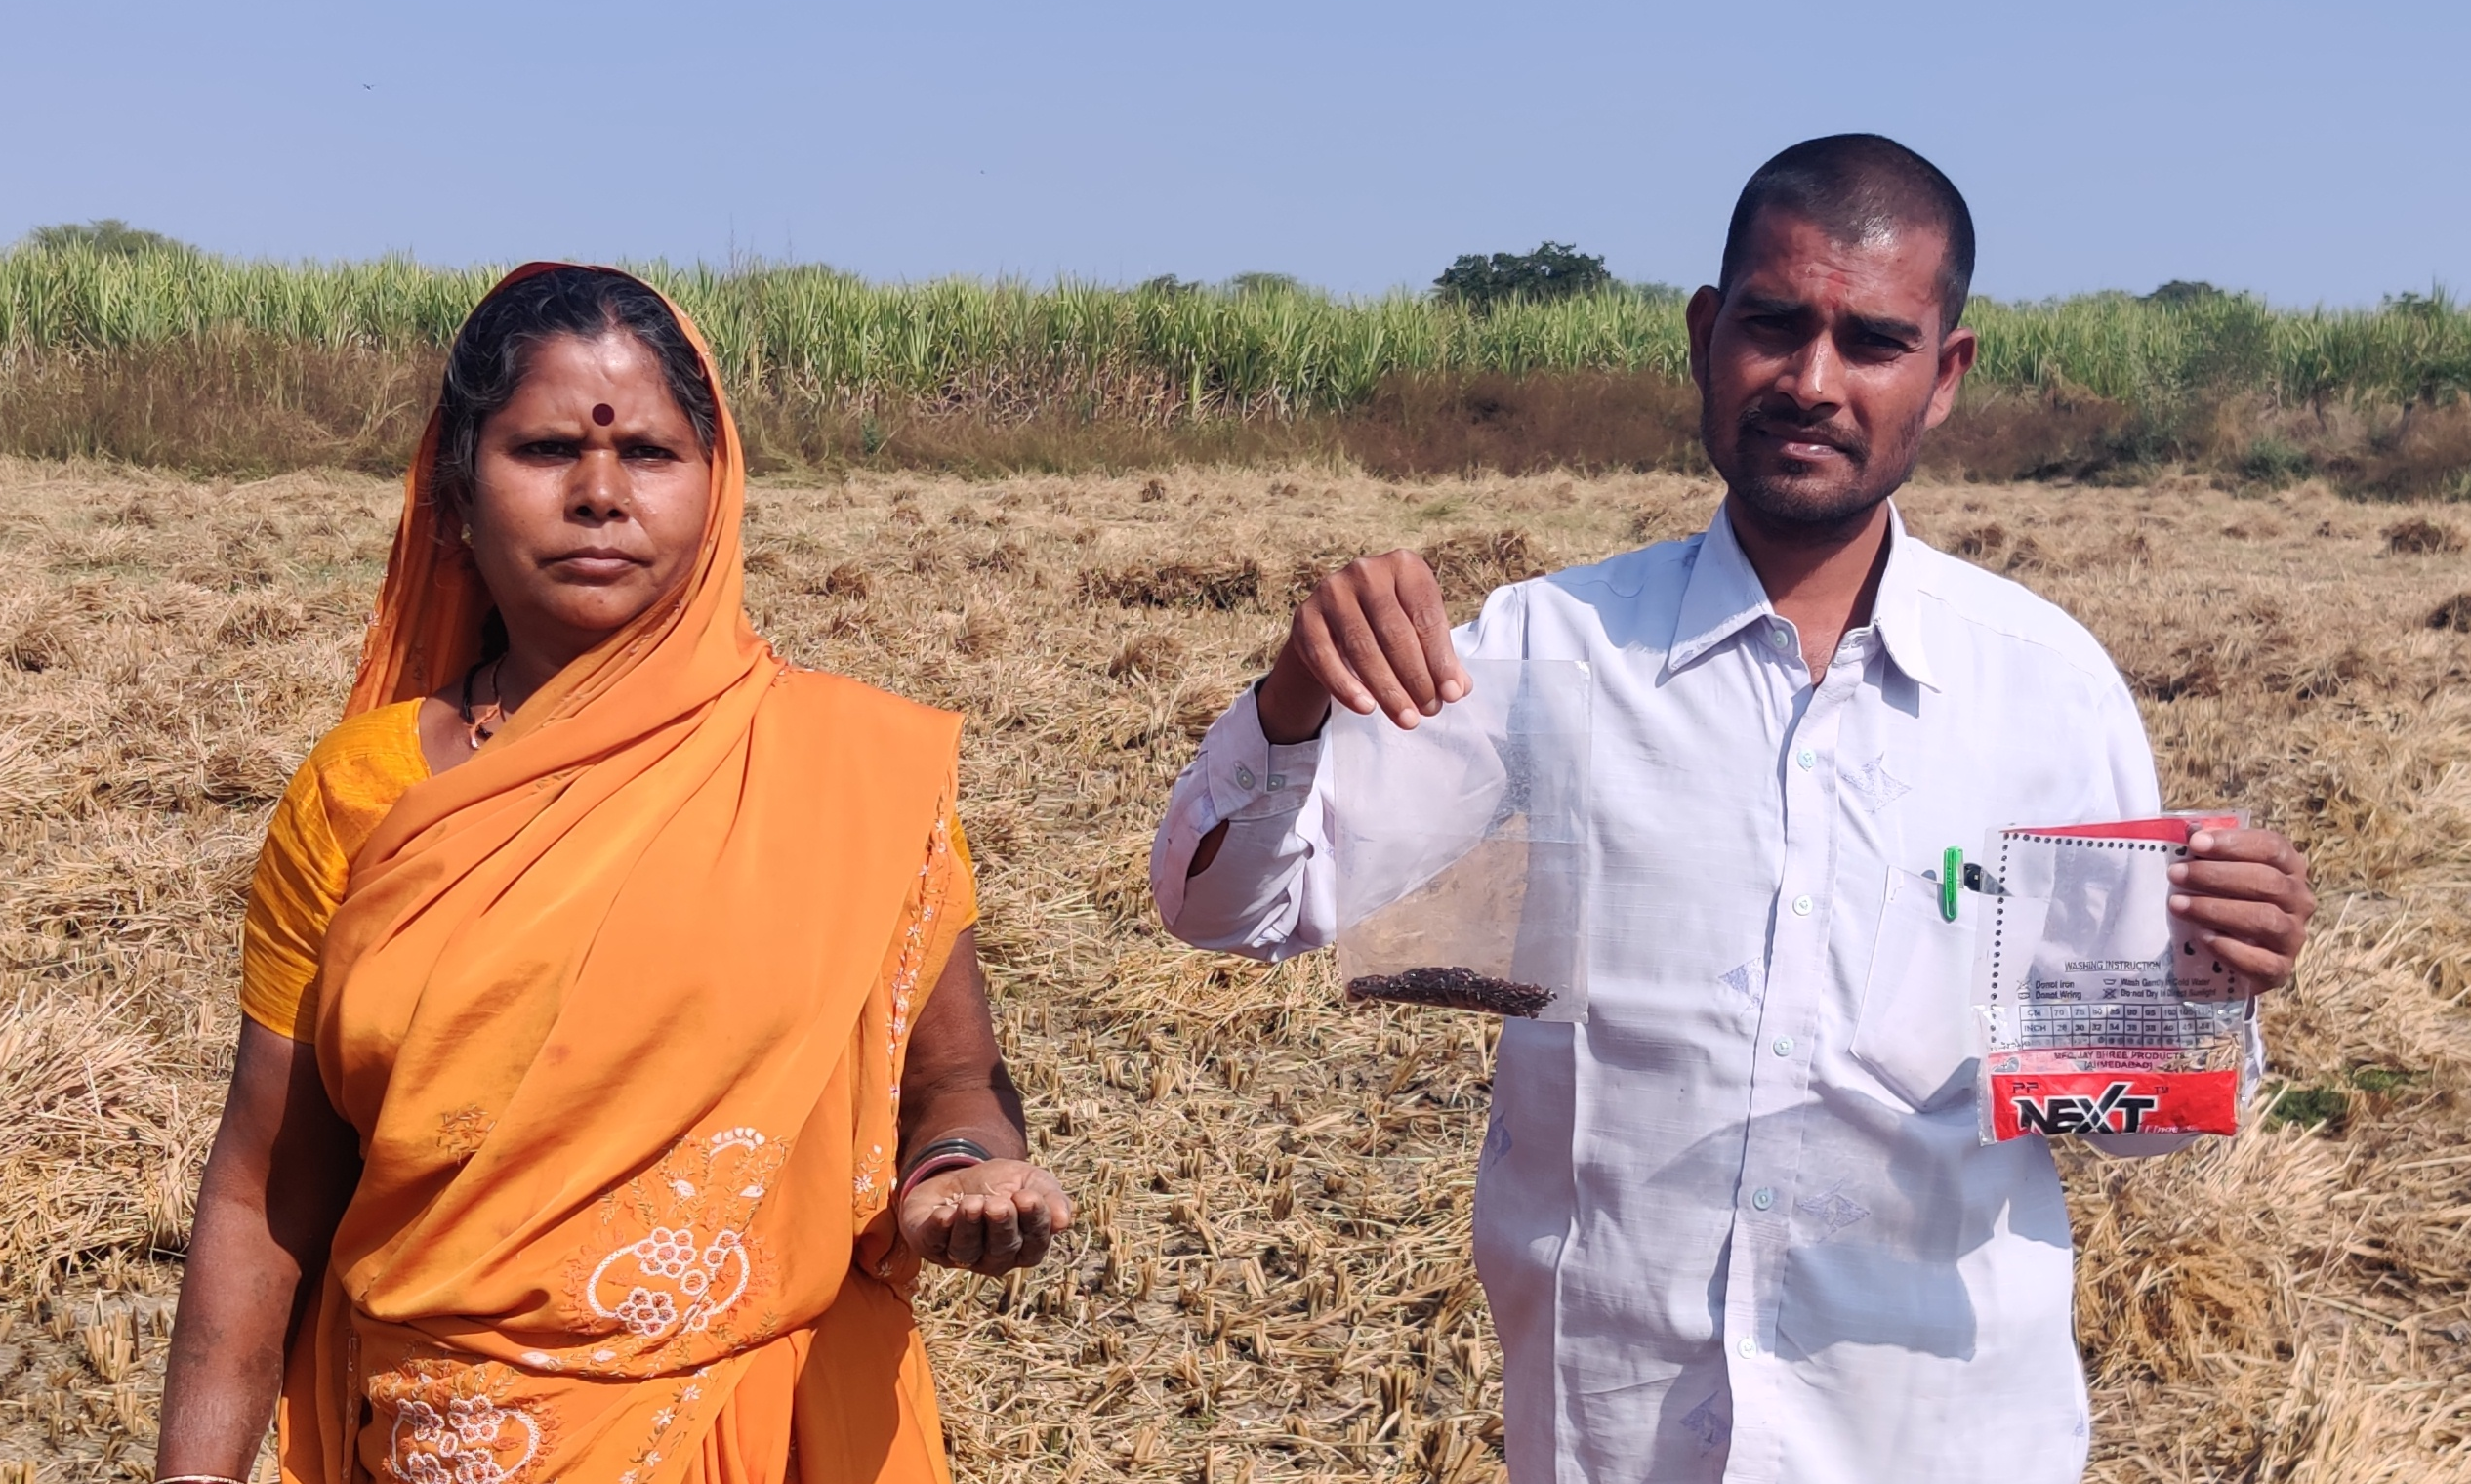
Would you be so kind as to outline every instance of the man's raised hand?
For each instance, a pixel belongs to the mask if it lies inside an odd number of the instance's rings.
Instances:
[[[1450,626],[1437,580],[1421,556],[1402,550],[1357,559],[1323,580],[1297,611],[1287,642],[1256,698],[1265,737],[1276,745],[1305,741],[1321,730],[1332,699],[1362,715],[1380,711],[1405,730],[1469,693],[1472,685],[1451,640]]]
[[[2169,868],[2173,890],[2168,909],[2197,927],[2199,940],[2242,976],[2251,994],[2280,988],[2292,977],[2316,905],[2305,856],[2285,835],[2264,828],[2199,831],[2189,842],[2190,858]]]

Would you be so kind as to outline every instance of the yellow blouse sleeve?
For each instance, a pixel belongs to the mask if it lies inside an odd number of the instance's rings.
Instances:
[[[404,792],[430,775],[418,739],[418,700],[354,717],[326,735],[298,769],[272,816],[250,887],[244,925],[240,1007],[251,1020],[294,1040],[312,1039],[315,1015],[313,986],[326,928],[348,886],[351,859]]]

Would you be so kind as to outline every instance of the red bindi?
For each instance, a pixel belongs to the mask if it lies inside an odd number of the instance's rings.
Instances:
[[[610,405],[604,403],[595,405],[592,411],[593,420],[597,426],[608,427],[614,420],[614,411]]]

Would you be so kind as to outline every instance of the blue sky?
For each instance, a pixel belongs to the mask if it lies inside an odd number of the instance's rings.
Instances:
[[[1796,138],[1853,128],[1887,132],[1930,155],[1968,192],[1981,231],[1980,292],[2016,299],[2197,276],[2292,304],[2359,304],[2438,281],[2471,290],[2471,6],[2423,4],[1808,5],[1109,4],[400,3],[0,3],[0,242],[38,223],[115,216],[230,254],[342,259],[403,251],[436,264],[562,257],[727,261],[733,254],[822,261],[883,279],[963,274],[1114,279],[1277,269],[1350,293],[1425,283],[1457,254],[1571,240],[1627,277],[1694,284],[1711,275],[1732,196],[1757,162]]]

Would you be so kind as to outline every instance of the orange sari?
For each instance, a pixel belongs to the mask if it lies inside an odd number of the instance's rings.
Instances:
[[[742,451],[724,407],[713,448],[711,509],[699,557],[683,589],[560,673],[465,764],[411,786],[359,849],[319,959],[312,1018],[318,1063],[333,1105],[359,1133],[365,1170],[336,1234],[321,1297],[291,1350],[280,1414],[283,1473],[302,1484],[388,1478],[407,1484],[829,1484],[947,1480],[929,1375],[902,1286],[914,1273],[885,1211],[897,1147],[898,1077],[927,944],[949,879],[958,720],[830,676],[792,670],[755,634],[741,607]],[[407,479],[405,511],[348,714],[439,690],[474,660],[487,597],[460,546],[443,541],[427,489],[435,422]]]

